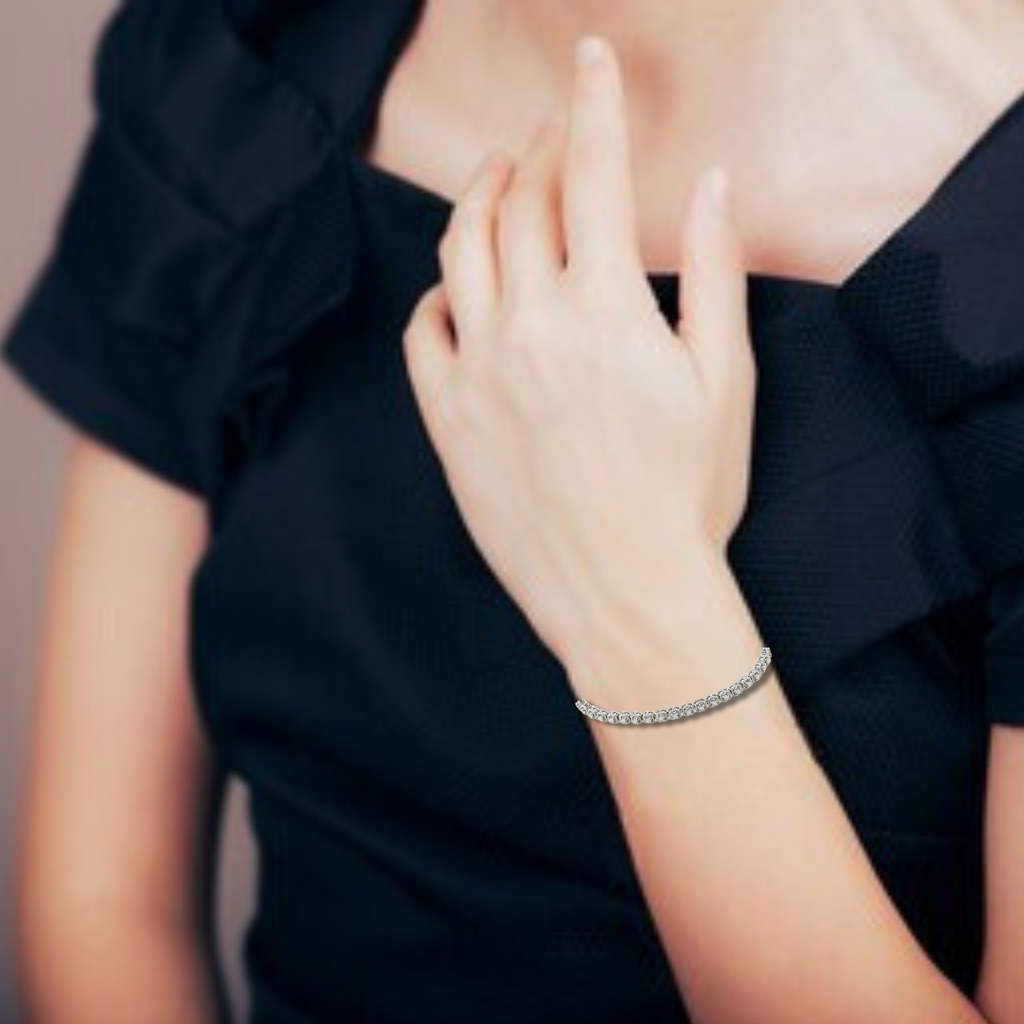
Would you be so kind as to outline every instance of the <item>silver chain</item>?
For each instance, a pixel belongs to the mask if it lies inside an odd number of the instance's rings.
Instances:
[[[696,701],[672,708],[643,712],[618,712],[601,709],[581,699],[576,702],[576,706],[582,713],[595,720],[610,724],[630,725],[662,723],[666,721],[688,717],[717,706],[741,694],[761,678],[771,661],[771,650],[766,646],[762,650],[755,666],[739,680],[731,685]]]

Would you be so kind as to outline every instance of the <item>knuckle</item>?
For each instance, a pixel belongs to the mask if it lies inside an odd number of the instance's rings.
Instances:
[[[544,343],[549,332],[547,328],[547,319],[538,302],[519,302],[512,305],[506,310],[502,334],[511,344],[526,347],[538,346]]]
[[[618,289],[615,272],[607,257],[594,254],[585,261],[568,267],[567,273],[573,292],[586,307],[611,311],[618,305]]]

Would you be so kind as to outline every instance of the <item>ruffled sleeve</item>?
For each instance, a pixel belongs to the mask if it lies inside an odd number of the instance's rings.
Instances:
[[[331,137],[304,96],[253,54],[217,5],[206,0],[127,0],[107,26],[94,65],[95,122],[65,206],[54,245],[4,343],[3,356],[18,376],[68,422],[163,479],[209,499],[224,469],[226,429],[251,429],[255,408],[267,393],[269,380],[283,386],[286,354],[313,316],[346,294],[352,237],[347,183]]]
[[[980,639],[987,668],[986,706],[992,722],[1024,724],[1024,184],[1024,97],[1001,117],[932,201],[844,287],[840,299],[862,345],[882,359],[898,390],[910,430],[920,441],[928,476],[934,483],[929,504],[931,517],[945,516],[952,525],[947,548],[963,553],[962,565],[949,591],[975,597],[987,617],[987,630]]]
[[[74,425],[161,478],[194,492],[202,492],[201,474],[183,422],[182,392],[197,345],[196,322],[232,241],[230,231],[187,193],[187,185],[173,176],[129,131],[130,107],[144,101],[125,77],[121,53],[139,38],[127,39],[124,14],[107,29],[97,62],[97,117],[62,217],[57,240],[5,342],[4,355],[11,367],[37,394]]]
[[[927,622],[968,640],[950,644],[973,679],[987,662],[984,699],[991,721],[1024,721],[1024,103],[1023,96],[982,137],[920,209],[835,289],[773,318],[754,339],[759,370],[757,422],[749,507],[729,547],[732,564],[794,696],[802,699],[829,680],[838,665],[909,627]]]

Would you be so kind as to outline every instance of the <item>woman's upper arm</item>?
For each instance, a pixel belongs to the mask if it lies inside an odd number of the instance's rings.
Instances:
[[[190,578],[207,538],[202,502],[90,440],[77,443],[69,469],[52,565],[34,719],[33,751],[22,838],[22,939],[28,944],[51,940],[76,911],[136,914],[185,928],[205,927],[208,864],[221,785],[220,774],[204,739],[191,694],[187,664],[187,600]]]
[[[995,724],[991,731],[988,791],[986,813],[986,935],[984,958],[977,994],[978,1005],[993,1024],[1024,1024],[1024,726]]]

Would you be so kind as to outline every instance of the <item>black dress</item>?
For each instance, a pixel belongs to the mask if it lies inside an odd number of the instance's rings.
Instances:
[[[461,521],[413,400],[399,341],[414,300],[438,275],[434,249],[450,208],[441,196],[368,164],[360,154],[382,86],[417,13],[412,3],[131,0],[106,34],[97,65],[97,124],[54,251],[4,348],[18,374],[80,428],[207,502],[214,537],[193,584],[194,687],[204,721],[227,766],[247,784],[260,851],[258,909],[245,944],[257,1024],[473,1024],[683,1022],[687,1017],[635,875],[603,768],[563,673],[483,562]],[[982,941],[982,810],[990,723],[1024,723],[1024,96],[991,126],[923,205],[840,286],[757,274],[750,297],[760,381],[750,503],[729,555],[805,731],[893,898],[935,963],[970,994]],[[658,275],[651,282],[667,312],[675,307],[676,280]]]

